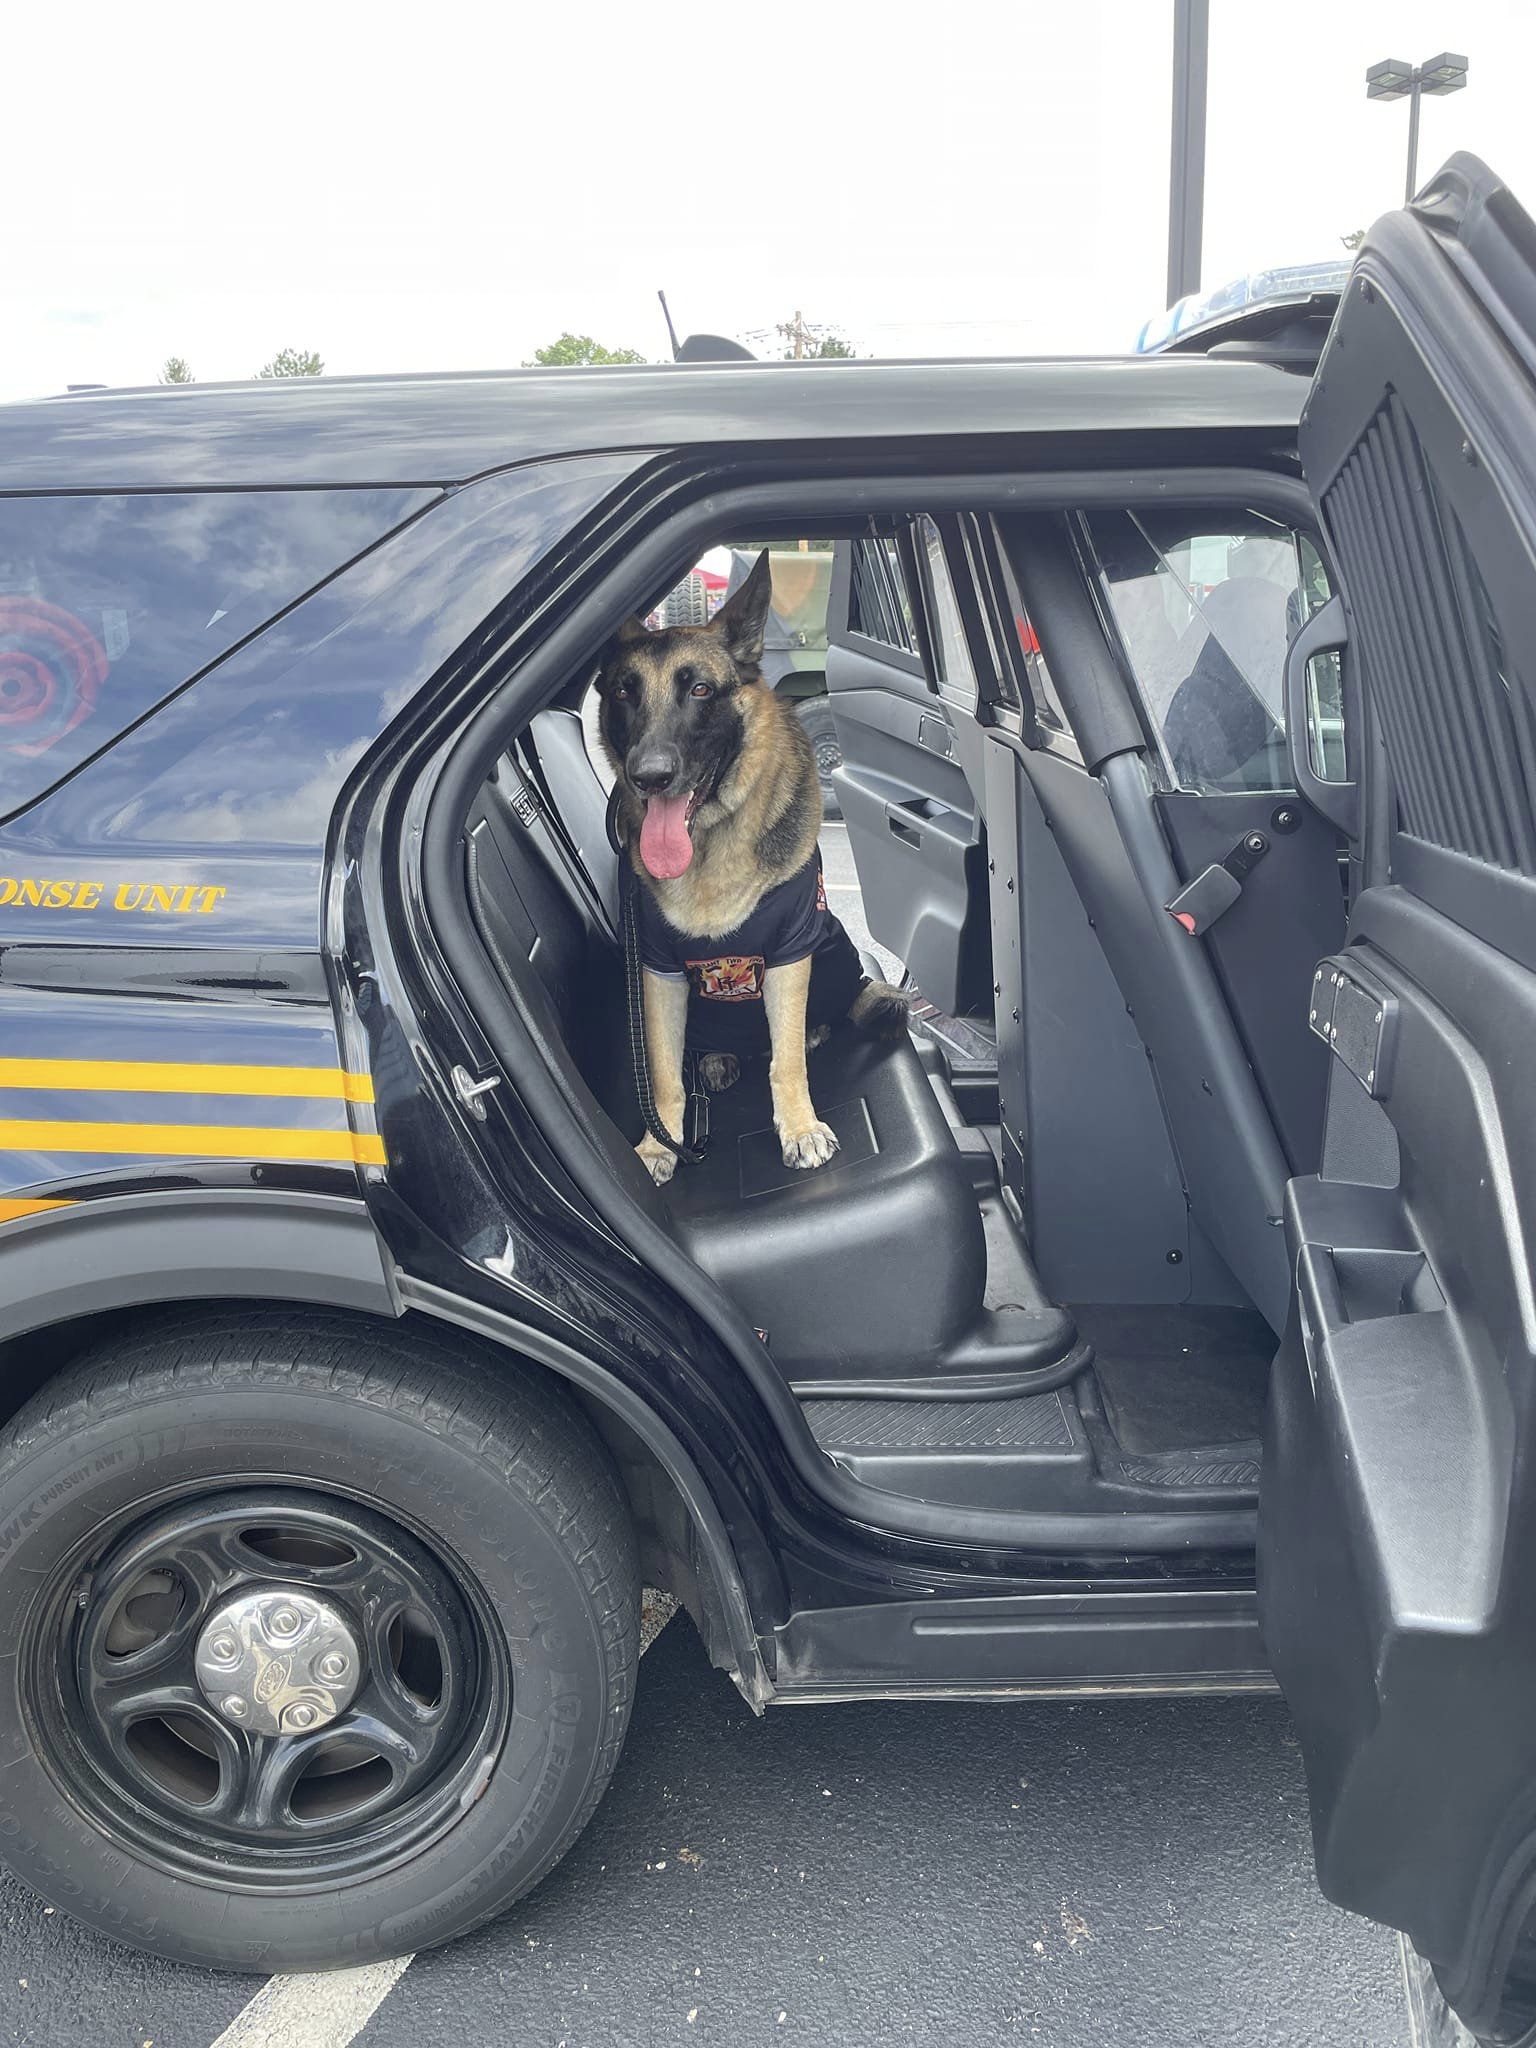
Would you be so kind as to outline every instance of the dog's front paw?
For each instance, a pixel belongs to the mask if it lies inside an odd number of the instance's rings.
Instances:
[[[826,1164],[839,1147],[839,1139],[827,1124],[818,1120],[796,1130],[780,1130],[783,1162],[793,1168],[812,1169]]]
[[[648,1133],[636,1147],[637,1155],[649,1173],[654,1183],[659,1186],[665,1186],[674,1175],[678,1163],[676,1153]]]
[[[710,1053],[699,1057],[699,1077],[706,1091],[719,1094],[736,1084],[740,1074],[740,1063],[736,1056],[726,1053]]]

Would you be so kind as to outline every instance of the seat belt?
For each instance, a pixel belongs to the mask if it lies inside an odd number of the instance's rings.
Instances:
[[[654,1102],[644,1030],[643,990],[635,896],[640,885],[618,831],[619,788],[616,784],[610,797],[607,816],[608,837],[617,855],[621,937],[624,964],[629,1037],[636,1095],[647,1132],[686,1163],[700,1163],[707,1154],[709,1130],[709,1098],[699,1079],[698,1055],[685,1051],[683,1064],[686,1099],[683,1141],[674,1139],[661,1120]]]
[[[525,758],[521,761],[510,751],[503,756],[497,778],[519,823],[532,833],[537,833],[578,904],[604,934],[617,943],[617,937],[604,902],[568,834],[537,762],[536,755],[525,735]]]

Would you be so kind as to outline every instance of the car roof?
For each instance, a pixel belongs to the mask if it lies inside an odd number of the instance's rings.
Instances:
[[[1002,421],[1022,432],[1157,431],[1246,428],[1294,434],[1306,381],[1264,364],[1166,355],[1154,358],[715,363],[387,377],[331,377],[84,392],[0,407],[0,492],[449,484],[531,461],[589,452],[792,441],[878,443],[911,437],[995,436]]]

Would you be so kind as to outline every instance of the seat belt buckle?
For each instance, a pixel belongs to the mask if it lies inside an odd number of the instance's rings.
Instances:
[[[1246,833],[1222,862],[1210,865],[1190,882],[1164,907],[1169,915],[1191,936],[1202,936],[1241,897],[1243,880],[1267,851],[1270,843],[1261,832]]]
[[[703,1087],[699,1077],[699,1063],[697,1054],[689,1053],[685,1055],[686,1098],[685,1103],[683,1143],[689,1150],[702,1153],[707,1150],[710,1130],[710,1102],[708,1093]]]

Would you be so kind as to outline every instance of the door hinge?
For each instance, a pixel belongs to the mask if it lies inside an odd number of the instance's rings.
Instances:
[[[477,1120],[485,1121],[487,1112],[483,1097],[501,1084],[502,1076],[495,1074],[476,1079],[465,1067],[456,1064],[451,1070],[450,1078],[455,1093],[461,1103]]]

